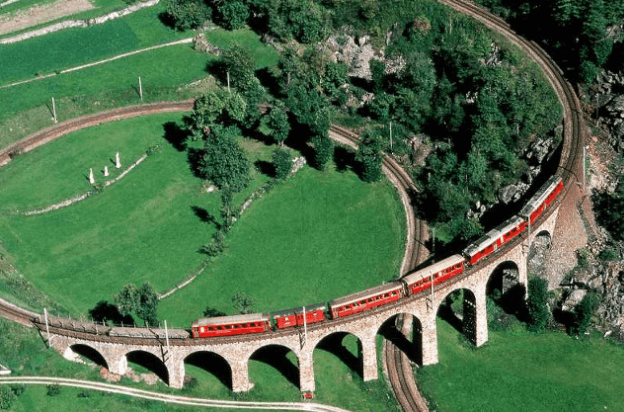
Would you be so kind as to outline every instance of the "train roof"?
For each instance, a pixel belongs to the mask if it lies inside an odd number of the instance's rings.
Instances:
[[[179,329],[170,329],[166,330],[163,328],[145,328],[123,327],[115,327],[110,329],[109,334],[111,336],[146,338],[158,338],[165,339],[167,336],[171,339],[181,339],[188,338],[189,334],[187,331]]]
[[[333,306],[346,304],[373,296],[392,291],[397,289],[401,289],[402,285],[398,281],[394,281],[387,284],[382,285],[378,286],[362,291],[335,299],[329,302],[329,307]]]
[[[249,314],[229,316],[224,316],[205,318],[201,318],[193,322],[192,327],[204,326],[217,325],[222,325],[244,323],[261,322],[268,321],[269,317],[267,314],[258,313],[254,314]]]
[[[493,243],[502,234],[499,230],[495,228],[486,233],[486,234],[470,245],[463,250],[463,254],[467,256],[472,256]]]
[[[551,176],[546,182],[527,203],[521,210],[520,215],[525,217],[532,213],[534,209],[541,205],[551,192],[557,186],[561,180],[561,176]]]
[[[296,314],[301,314],[303,311],[301,305],[300,307],[296,307],[288,309],[273,312],[271,317],[282,316],[286,316]],[[321,310],[325,310],[326,306],[324,302],[320,302],[318,303],[305,306],[305,312],[311,312]]]
[[[423,278],[429,277],[429,276],[449,267],[461,262],[466,261],[464,257],[458,254],[456,254],[424,268],[403,277],[402,278],[407,284],[411,284]]]
[[[502,223],[494,229],[498,231],[502,234],[501,235],[506,233],[517,226],[524,222],[525,220],[519,216],[515,216]]]

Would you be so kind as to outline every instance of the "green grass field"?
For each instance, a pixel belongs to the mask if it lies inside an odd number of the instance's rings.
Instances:
[[[148,147],[160,142],[163,150],[149,158],[121,181],[93,197],[67,208],[37,216],[4,215],[0,220],[1,244],[14,259],[14,265],[40,288],[74,314],[84,313],[101,300],[109,300],[124,284],[150,282],[160,291],[165,291],[197,271],[204,258],[197,250],[208,241],[216,227],[202,221],[193,209],[205,209],[210,215],[219,216],[219,195],[201,192],[200,180],[192,176],[184,152],[178,152],[163,139],[163,123],[181,120],[181,114],[164,114],[106,124],[74,133],[17,158],[0,171],[0,180],[9,182],[0,189],[0,201],[5,211],[22,211],[45,207],[89,190],[88,171],[92,166],[100,182],[104,165],[111,167],[115,152],[120,151],[125,166],[138,159]],[[228,237],[229,250],[212,264],[194,283],[161,303],[161,318],[185,328],[208,306],[231,313],[230,298],[239,290],[256,299],[256,311],[268,311],[329,299],[378,284],[395,276],[403,251],[403,212],[389,183],[363,184],[353,173],[324,172],[306,169],[256,202],[247,210]],[[272,148],[244,138],[243,145],[254,159],[269,161]],[[269,180],[265,175],[254,172],[253,184],[235,199],[240,204],[248,194]]]
[[[459,334],[448,323],[438,320],[440,364],[420,368],[418,375],[419,384],[434,409],[443,412],[467,412],[471,411],[516,412],[524,411],[543,412],[555,412],[620,411],[624,410],[624,400],[621,395],[624,388],[624,347],[616,345],[598,337],[577,340],[561,332],[549,332],[537,335],[526,332],[521,325],[509,331],[503,332],[490,331],[488,345],[475,351],[459,342]]]

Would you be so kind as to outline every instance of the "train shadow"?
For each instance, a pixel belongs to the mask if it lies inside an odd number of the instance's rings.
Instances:
[[[250,358],[252,360],[258,361],[270,366],[277,370],[280,373],[290,382],[297,387],[300,387],[299,368],[292,360],[287,357],[288,353],[293,351],[285,347],[277,345],[268,345],[257,350]]]

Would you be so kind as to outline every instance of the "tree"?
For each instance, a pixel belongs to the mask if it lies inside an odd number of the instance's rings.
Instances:
[[[381,168],[383,157],[381,141],[377,138],[368,136],[363,138],[359,145],[358,151],[356,157],[361,164],[361,179],[366,182],[373,182],[379,180],[382,174],[382,166]]]
[[[158,325],[157,311],[159,299],[157,294],[153,287],[149,283],[145,283],[138,290],[139,299],[138,300],[138,306],[136,309],[137,316],[144,321],[146,325]]]
[[[222,71],[221,75],[224,80],[229,72],[230,81],[231,85],[241,91],[242,93],[251,87],[254,82],[255,76],[254,72],[255,64],[248,50],[237,44],[235,44],[222,52],[221,63]]]
[[[242,292],[238,292],[231,298],[233,307],[237,313],[244,314],[248,314],[254,311],[254,302],[252,298],[246,294]]]
[[[149,283],[146,283],[138,289],[134,284],[126,284],[118,294],[114,296],[114,301],[118,308],[120,313],[124,315],[130,315],[134,313],[147,324],[155,325],[158,324],[157,313],[158,301],[158,295]]]
[[[241,132],[237,127],[233,126],[225,128],[219,125],[215,125],[211,130],[211,133],[206,138],[203,150],[203,155],[199,163],[199,169],[205,176],[221,189],[228,188],[234,192],[238,192],[245,188],[248,184],[250,179],[250,163],[244,151],[239,145],[236,138]]]
[[[574,318],[574,332],[579,335],[584,334],[589,328],[591,324],[591,318],[598,305],[598,297],[594,293],[588,292],[583,298],[574,308],[573,312]]]
[[[324,170],[327,164],[333,155],[334,149],[334,145],[332,140],[327,136],[317,134],[313,136],[312,141],[314,148],[314,159],[315,167],[320,170]]]
[[[231,30],[236,30],[243,27],[250,14],[248,6],[244,2],[236,0],[224,0],[217,7],[219,15],[219,19],[224,28]]]
[[[550,319],[551,315],[548,306],[548,297],[547,288],[548,282],[544,279],[537,277],[533,277],[529,279],[528,286],[528,293],[527,306],[529,318],[528,330],[535,332],[542,332]]]
[[[267,125],[271,130],[273,139],[281,146],[283,146],[284,142],[288,137],[291,128],[290,125],[284,104],[279,100],[271,109],[267,119]]]
[[[278,148],[273,151],[272,158],[275,169],[276,178],[281,180],[287,177],[290,172],[292,168],[292,161],[290,155],[288,151],[282,148]]]
[[[166,14],[175,28],[182,31],[198,28],[206,21],[212,17],[212,9],[202,0],[168,0],[166,7]]]

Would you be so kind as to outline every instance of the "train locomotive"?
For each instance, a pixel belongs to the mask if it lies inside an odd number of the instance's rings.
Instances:
[[[234,335],[261,333],[273,330],[281,330],[315,324],[323,321],[327,318],[338,319],[351,316],[357,313],[373,310],[410,296],[418,295],[463,273],[468,268],[487,258],[499,249],[530,228],[551,205],[564,189],[564,185],[560,176],[553,176],[546,182],[520,211],[519,215],[513,217],[488,232],[482,237],[465,248],[462,253],[451,256],[441,261],[406,275],[401,279],[332,300],[328,304],[322,303],[264,314],[257,314],[203,318],[193,322],[191,329],[193,339]]]

